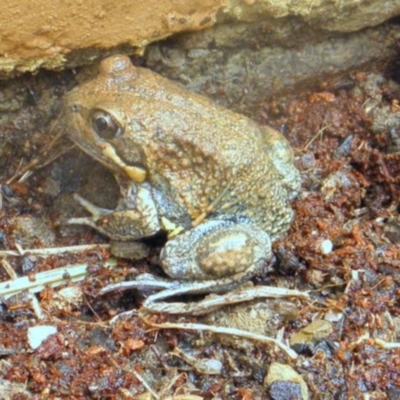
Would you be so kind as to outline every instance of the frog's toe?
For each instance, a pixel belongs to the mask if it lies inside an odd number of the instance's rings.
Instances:
[[[96,220],[108,215],[112,212],[112,210],[101,208],[95,205],[79,195],[79,194],[75,193],[73,196],[76,201],[87,211],[92,215],[91,220]]]
[[[271,242],[268,234],[256,226],[236,223],[229,221],[209,221],[180,235],[167,243],[161,254],[163,268],[169,276],[178,280],[193,281],[199,281],[216,280],[216,286],[234,286],[248,279],[264,266],[265,261],[271,258]]]
[[[73,196],[76,201],[87,211],[92,215],[85,217],[80,217],[70,218],[63,222],[68,225],[84,225],[89,226],[93,228],[102,232],[99,228],[98,221],[102,221],[102,218],[106,217],[112,213],[112,210],[105,209],[98,207],[90,202],[79,195],[75,193]]]

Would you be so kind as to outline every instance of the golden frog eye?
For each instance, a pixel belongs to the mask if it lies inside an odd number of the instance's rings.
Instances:
[[[119,137],[123,134],[123,128],[113,116],[109,113],[105,111],[101,110],[94,110],[91,116],[91,123],[93,129],[97,135],[104,139],[111,139]]]

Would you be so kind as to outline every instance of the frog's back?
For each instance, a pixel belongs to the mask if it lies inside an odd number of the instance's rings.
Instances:
[[[146,178],[155,189],[186,212],[192,221],[204,214],[221,218],[245,218],[262,227],[274,237],[284,232],[292,219],[292,212],[288,201],[298,189],[298,174],[290,160],[279,155],[280,143],[287,143],[279,133],[261,128],[248,118],[218,106],[205,97],[189,92],[178,85],[149,70],[131,66],[129,59],[121,57],[107,59],[101,64],[99,76],[75,92],[80,99],[86,99],[81,108],[98,107],[103,110],[118,104],[118,111],[125,123],[124,135],[112,139],[113,150],[127,163],[137,161],[146,172]],[[87,142],[84,149],[100,158],[100,150],[85,138]],[[71,95],[70,102],[76,101]]]
[[[244,218],[264,228],[273,238],[278,237],[286,232],[293,218],[293,213],[288,200],[297,194],[300,184],[299,174],[293,164],[293,154],[287,140],[278,132],[268,127],[261,127],[248,118],[221,107],[201,95],[188,93],[185,89],[147,70],[138,70],[144,77],[138,81],[148,83],[142,87],[138,85],[135,89],[135,96],[146,98],[149,90],[154,93],[153,100],[162,104],[153,114],[154,125],[150,130],[157,133],[148,150],[149,165],[154,180],[167,181],[177,201],[183,203],[194,220],[205,211],[222,218]],[[149,89],[148,82],[151,81],[155,88]],[[160,121],[164,121],[164,127],[159,125]]]

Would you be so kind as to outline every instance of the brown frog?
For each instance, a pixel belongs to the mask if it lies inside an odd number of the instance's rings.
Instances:
[[[227,291],[252,277],[271,256],[271,242],[286,233],[294,216],[289,201],[297,195],[300,187],[300,175],[294,166],[292,149],[286,139],[278,132],[268,127],[261,127],[246,117],[216,105],[206,98],[191,92],[149,70],[133,66],[128,56],[116,55],[103,60],[100,64],[98,76],[67,94],[60,124],[79,147],[113,171],[121,189],[121,197],[115,210],[100,209],[79,197],[81,204],[93,214],[88,218],[74,218],[72,222],[90,225],[112,239],[119,241],[132,241],[151,236],[161,231],[167,231],[170,237],[160,255],[162,268],[172,280],[174,293],[215,292]],[[168,297],[170,293],[158,297]]]

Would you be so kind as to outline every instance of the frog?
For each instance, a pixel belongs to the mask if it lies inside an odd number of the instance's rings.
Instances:
[[[287,139],[278,131],[268,126],[261,126],[249,118],[218,105],[207,97],[195,93],[147,68],[135,66],[127,55],[114,55],[101,60],[97,75],[68,92],[63,101],[63,109],[58,125],[79,148],[101,163],[113,173],[120,189],[119,201],[115,209],[100,208],[77,195],[76,198],[91,216],[70,219],[70,223],[90,226],[115,242],[135,243],[163,232],[168,236],[160,255],[160,264],[167,277],[168,284],[147,278],[137,280],[138,284],[163,288],[156,301],[179,294],[216,293],[228,292],[254,277],[273,258],[272,243],[286,234],[294,218],[291,202],[299,193],[301,184],[300,174],[295,165],[293,151]]]

